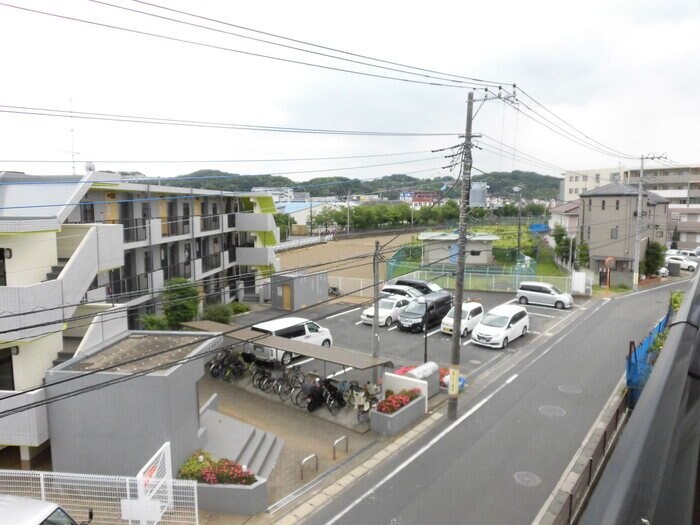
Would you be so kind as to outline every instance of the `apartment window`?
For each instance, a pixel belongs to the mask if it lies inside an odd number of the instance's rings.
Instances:
[[[573,188],[569,188],[569,194],[573,194],[574,192],[573,193]]]
[[[575,182],[578,182],[579,180],[579,176],[575,176],[574,179]]]
[[[94,203],[83,203],[80,207],[81,223],[95,223],[94,207]]]
[[[611,174],[610,178],[611,182],[619,182],[620,178],[620,174],[618,173],[611,173]]]
[[[610,238],[613,239],[618,239],[618,226],[615,226],[617,227],[611,229],[611,234]]]
[[[589,198],[588,205],[588,211],[591,212],[592,208],[592,199]]]
[[[149,274],[152,270],[150,253],[145,251],[144,256],[144,271]]]
[[[569,176],[569,182],[573,182],[574,181],[574,177],[573,176]]]
[[[600,174],[595,174],[595,181],[596,183],[600,183]]]
[[[587,182],[588,181],[588,177],[589,176],[586,175],[582,176],[582,180],[583,182]]]
[[[617,200],[615,202],[615,209],[618,210],[620,209],[620,202],[621,201]]]
[[[606,201],[604,200],[602,200],[601,203],[601,210],[605,210]]]
[[[591,227],[589,225],[587,228],[587,240],[590,240],[591,231]]]

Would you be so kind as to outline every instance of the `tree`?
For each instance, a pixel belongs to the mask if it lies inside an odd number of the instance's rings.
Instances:
[[[589,249],[587,243],[582,242],[577,251],[578,260],[578,264],[581,266],[588,267],[589,263]]]
[[[656,242],[650,242],[646,251],[644,263],[644,273],[647,275],[653,275],[657,274],[659,269],[664,265],[665,248],[660,244]]]
[[[163,294],[163,307],[165,318],[168,324],[171,329],[179,329],[180,323],[191,321],[195,319],[198,311],[199,301],[199,293],[195,284],[187,279],[181,277],[170,280],[165,283],[165,290]]]
[[[150,330],[163,331],[168,330],[169,326],[167,321],[165,317],[154,314],[145,314],[139,317],[141,323],[144,330]]]
[[[554,228],[552,232],[552,236],[554,239],[557,246],[562,243],[562,240],[567,237],[567,233],[565,228],[561,224],[557,224]]]
[[[213,304],[204,309],[203,315],[203,319],[225,324],[229,323],[232,312],[230,306],[226,304]]]
[[[292,225],[297,223],[295,219],[289,215],[284,213],[278,212],[273,215],[275,222],[276,226],[280,228],[280,241],[282,242],[286,241],[289,235]]]

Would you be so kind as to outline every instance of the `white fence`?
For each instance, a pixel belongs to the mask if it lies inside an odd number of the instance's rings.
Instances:
[[[571,277],[519,275],[465,273],[464,291],[516,292],[520,281],[537,281],[546,282],[554,285],[566,293],[571,291]],[[373,297],[372,280],[348,277],[328,276],[329,286],[335,286],[340,288],[341,294],[345,294],[370,298]],[[449,290],[455,289],[455,276],[426,271],[416,271],[400,276],[406,278],[432,281]],[[586,293],[590,296],[590,288],[587,286]]]
[[[307,237],[300,239],[296,239],[279,243],[274,248],[275,252],[298,248],[302,247],[321,243],[331,241],[332,241],[334,237],[333,233],[328,235],[324,235],[318,236]]]
[[[93,525],[140,525],[140,521],[126,519],[122,514],[123,502],[138,501],[138,482],[136,477],[110,476],[15,470],[0,470],[0,493],[50,501],[64,508],[75,520],[79,522],[87,519],[89,508],[94,510]],[[187,480],[167,480],[168,486],[172,493],[172,504],[165,510],[160,520],[147,523],[157,523],[161,525],[198,525],[196,482]]]

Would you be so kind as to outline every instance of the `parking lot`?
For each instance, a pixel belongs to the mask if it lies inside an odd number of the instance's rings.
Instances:
[[[582,312],[593,305],[594,299],[583,298],[575,300],[574,308],[566,310],[530,305],[526,307],[530,317],[529,334],[512,341],[506,350],[491,349],[473,344],[470,337],[461,338],[461,372],[471,381],[494,365],[523,349],[539,345],[552,337]],[[296,315],[314,320],[331,331],[335,345],[362,352],[371,353],[372,326],[361,322],[360,314],[372,304],[356,305],[338,302],[307,310]],[[380,327],[380,355],[391,359],[396,367],[409,364],[420,364],[424,361],[425,343],[424,333],[401,332],[395,322],[391,327]],[[427,350],[428,360],[437,362],[440,367],[447,367],[450,361],[451,337],[441,332],[439,323],[429,328],[427,335]],[[345,371],[338,365],[318,361],[314,359],[300,357],[295,360],[295,364],[301,364],[305,372],[314,370],[321,375],[355,379],[365,382],[371,378],[371,371],[359,374],[355,371]],[[477,297],[472,295],[471,299],[482,303],[486,311],[498,305],[509,303],[516,304],[515,295],[510,293],[479,292]],[[260,322],[281,315],[280,311],[270,309],[252,313],[236,322],[247,325]]]

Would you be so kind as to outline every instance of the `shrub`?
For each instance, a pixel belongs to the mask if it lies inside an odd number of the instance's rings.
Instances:
[[[211,484],[232,484],[251,485],[257,481],[256,476],[249,470],[237,463],[225,458],[215,460],[210,453],[198,450],[187,459],[178,472],[178,477],[182,479],[188,479]]]
[[[385,397],[390,397],[394,395],[394,394],[393,390],[389,389],[385,391]]]
[[[680,291],[676,291],[671,293],[671,306],[674,312],[677,312],[681,305],[683,300],[684,294],[684,292]]]
[[[204,320],[208,320],[221,323],[228,324],[231,316],[231,308],[226,304],[214,304],[209,306],[204,310],[203,315]]]
[[[180,329],[180,323],[194,320],[198,312],[199,300],[199,293],[196,285],[192,282],[185,278],[175,278],[165,283],[165,290],[163,294],[163,307],[165,316],[171,329]]]
[[[232,310],[233,315],[236,315],[241,313],[248,312],[250,309],[249,305],[245,303],[238,302],[234,302],[230,304],[231,312]]]
[[[156,330],[161,331],[168,330],[169,326],[167,320],[162,316],[154,314],[146,314],[139,317],[144,330]]]
[[[421,392],[417,389],[413,389],[409,390],[402,390],[397,394],[392,394],[391,396],[387,396],[384,400],[380,401],[377,406],[377,411],[381,413],[391,414],[401,409],[419,396]]]

